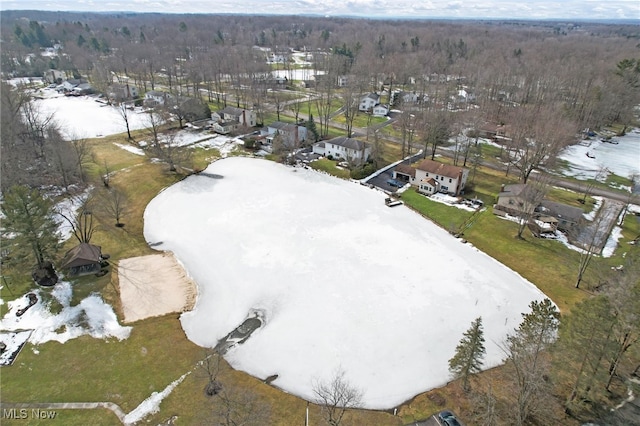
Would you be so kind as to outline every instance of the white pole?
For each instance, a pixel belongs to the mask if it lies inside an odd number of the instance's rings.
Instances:
[[[306,410],[305,425],[305,426],[309,426],[309,403],[307,402]]]

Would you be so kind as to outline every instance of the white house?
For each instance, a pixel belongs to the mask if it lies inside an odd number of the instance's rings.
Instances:
[[[143,102],[145,106],[149,106],[164,105],[166,101],[171,99],[174,97],[170,93],[161,91],[152,90],[146,92],[144,97]]]
[[[464,189],[468,178],[469,170],[465,168],[441,163],[429,159],[425,159],[417,165],[416,169],[415,182],[420,193],[420,185],[427,184],[433,186],[433,184],[429,183],[429,179],[433,179],[437,184],[437,192],[441,192],[456,196],[460,195]],[[427,190],[425,194],[430,194]]]
[[[233,107],[227,107],[210,115],[213,122],[213,130],[221,134],[228,134],[241,128],[255,127],[256,123],[256,114],[254,111]]]
[[[337,137],[326,141],[320,142],[313,145],[313,152],[320,155],[344,159],[356,163],[361,163],[366,161],[369,157],[371,153],[371,145],[357,139],[342,137]]]
[[[394,171],[394,178],[401,181],[408,182],[417,187],[418,192],[428,195],[438,192],[445,193],[456,196],[460,195],[463,191],[467,181],[469,170],[465,168],[441,163],[429,159],[425,159],[414,168],[403,164],[399,165]]]
[[[108,96],[110,99],[114,99],[118,101],[132,99],[137,98],[139,94],[136,86],[128,84],[121,84],[117,83],[110,86]]]
[[[378,117],[383,117],[388,115],[389,113],[389,109],[386,105],[380,104],[377,105],[372,108],[372,115]]]
[[[48,69],[50,70],[45,71],[43,76],[46,82],[52,84],[59,84],[63,82],[61,81],[64,81],[66,77],[64,73],[62,71],[53,69]]]
[[[359,110],[365,112],[371,110],[372,108],[380,103],[380,95],[379,95],[375,93],[369,93],[362,98],[361,99],[359,105]]]
[[[270,144],[277,135],[282,139],[282,143],[287,147],[292,148],[298,147],[307,139],[307,129],[306,127],[293,124],[276,121],[267,126],[265,130],[261,131],[262,136],[266,136],[266,139]]]
[[[419,99],[419,95],[415,92],[406,92],[397,90],[399,91],[393,91],[392,96],[392,105],[401,104],[403,105],[408,104],[412,104],[417,103]]]
[[[241,108],[231,107],[230,106],[218,111],[212,113],[212,120],[216,122],[223,121],[229,121],[236,120],[239,125],[247,127],[256,127],[256,114],[254,111]]]

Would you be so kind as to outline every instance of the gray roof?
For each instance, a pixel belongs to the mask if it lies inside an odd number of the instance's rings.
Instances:
[[[356,139],[344,137],[337,137],[332,139],[325,141],[325,143],[329,143],[353,150],[362,150],[369,146],[364,142]]]
[[[244,110],[245,109],[229,106],[228,106],[217,113],[221,114],[227,114],[235,116],[241,116]]]
[[[101,250],[100,246],[96,246],[88,243],[81,243],[68,251],[63,259],[62,266],[63,269],[98,263],[101,261]]]
[[[574,222],[578,222],[582,219],[583,215],[582,209],[564,204],[547,200],[543,200],[540,205],[543,209],[541,210],[548,215],[561,219]]]

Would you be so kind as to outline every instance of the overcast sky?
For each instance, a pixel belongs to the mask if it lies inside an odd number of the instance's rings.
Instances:
[[[249,14],[314,14],[336,16],[347,15],[369,17],[455,18],[559,19],[640,19],[640,0],[485,0],[479,1],[457,0],[262,0],[80,0],[1,0],[0,9],[29,9],[55,11],[119,11],[181,13],[226,13]]]

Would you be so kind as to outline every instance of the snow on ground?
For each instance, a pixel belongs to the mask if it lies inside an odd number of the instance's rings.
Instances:
[[[38,99],[34,102],[40,109],[41,114],[46,115],[54,114],[55,120],[61,127],[64,136],[72,139],[83,138],[91,138],[126,132],[126,126],[122,117],[115,106],[110,106],[100,102],[96,102],[97,97],[91,96],[70,97],[59,95],[52,89],[42,89],[42,93],[46,95],[44,99]],[[132,131],[148,127],[148,115],[139,108],[129,113],[129,126]]]
[[[640,133],[635,129],[620,137],[613,137],[610,144],[599,140],[586,140],[566,148],[558,157],[570,163],[570,169],[563,171],[563,175],[573,176],[579,179],[589,179],[594,178],[600,169],[605,168],[618,176],[629,177],[633,174],[640,174]],[[586,155],[588,154],[596,158],[591,158]]]
[[[197,143],[191,146],[197,147],[201,147],[207,149],[215,148],[220,152],[221,156],[225,157],[235,149],[238,145],[242,145],[243,141],[238,138],[231,137],[222,135],[218,135],[214,137]]]
[[[104,302],[99,295],[93,294],[82,300],[78,305],[72,306],[70,304],[72,297],[72,287],[69,282],[61,281],[52,288],[51,293],[53,297],[63,306],[59,313],[55,314],[51,312],[50,302],[43,302],[40,289],[34,291],[38,299],[37,303],[29,308],[21,317],[16,315],[18,310],[28,305],[28,298],[24,296],[8,303],[9,310],[0,322],[0,330],[7,331],[33,330],[29,341],[35,345],[41,344],[49,341],[56,341],[63,343],[71,339],[87,334],[100,339],[114,337],[120,340],[128,338],[132,327],[123,327],[119,325],[112,307]]]
[[[62,214],[54,215],[54,219],[58,224],[58,229],[59,241],[63,242],[69,239],[73,234],[73,230],[71,225],[62,215],[72,219],[76,217],[77,211],[87,199],[94,187],[90,186],[82,192],[82,193],[64,198],[55,205],[54,210]]]
[[[244,321],[251,312],[260,312],[267,322],[244,343],[229,350],[225,357],[235,367],[262,379],[278,373],[275,385],[311,401],[313,381],[328,381],[337,369],[345,370],[348,382],[364,391],[364,406],[379,409],[392,407],[425,390],[443,385],[449,380],[448,363],[462,334],[479,315],[483,318],[487,350],[486,368],[501,363],[503,356],[498,344],[518,325],[530,302],[545,297],[535,286],[485,254],[455,238],[406,207],[386,208],[381,192],[305,169],[291,168],[264,160],[233,157],[211,164],[204,175],[194,175],[160,193],[145,210],[145,238],[157,248],[173,251],[197,283],[200,289],[195,309],[180,318],[188,338],[201,346],[212,347]]]
[[[124,420],[124,424],[127,425],[133,424],[142,420],[147,416],[155,413],[159,411],[159,407],[162,400],[168,396],[190,373],[186,373],[179,378],[171,383],[161,392],[154,392],[137,407],[125,416]]]
[[[594,206],[592,210],[588,213],[583,213],[583,216],[586,220],[591,221],[595,220],[596,215],[600,209],[603,203],[603,197],[599,196],[594,196],[592,197],[595,201]]]
[[[136,155],[143,156],[145,155],[145,152],[140,148],[129,145],[126,145],[114,142],[114,146],[115,145],[120,148]]]
[[[622,228],[616,225],[612,230],[606,243],[602,251],[602,257],[606,258],[611,257],[614,253],[617,247],[619,239],[622,238]]]

